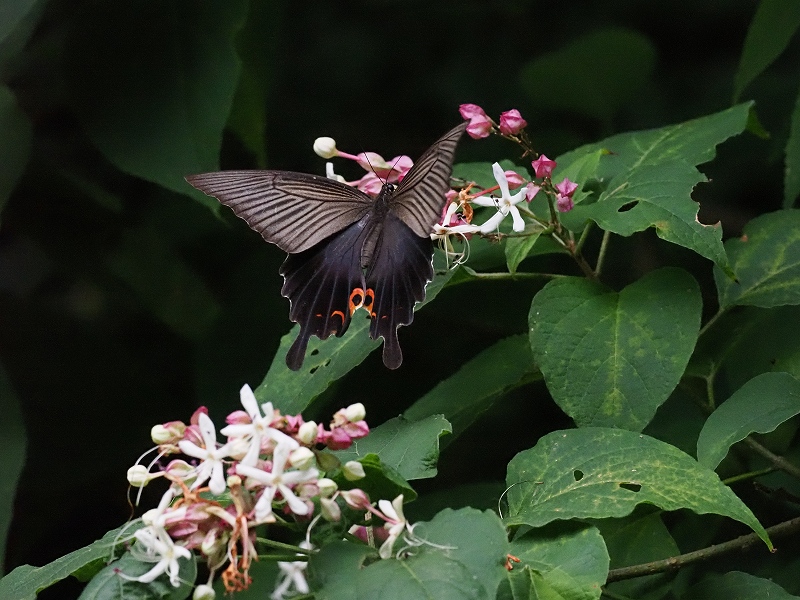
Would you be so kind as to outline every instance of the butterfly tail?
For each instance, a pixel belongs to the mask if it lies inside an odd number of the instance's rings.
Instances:
[[[293,371],[297,371],[301,368],[303,364],[308,343],[310,336],[310,331],[304,327],[300,332],[287,353],[286,358],[286,366]]]

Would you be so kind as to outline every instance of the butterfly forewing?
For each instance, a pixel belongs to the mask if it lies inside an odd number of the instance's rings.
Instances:
[[[391,198],[390,209],[396,215],[420,237],[430,237],[433,225],[440,219],[445,201],[445,193],[450,187],[450,179],[456,146],[466,127],[466,123],[462,123],[448,132],[433,144],[417,161],[401,182]]]
[[[267,241],[275,244],[288,253],[296,253],[308,249],[351,224],[360,220],[371,208],[374,200],[356,188],[325,177],[285,171],[222,171],[189,176],[185,179],[192,185],[230,207]]]

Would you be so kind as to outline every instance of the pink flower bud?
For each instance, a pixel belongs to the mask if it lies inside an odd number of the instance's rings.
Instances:
[[[159,425],[155,425],[151,430],[151,439],[156,445],[169,444],[175,444],[183,438],[187,426],[182,421],[171,421]]]
[[[473,104],[466,103],[459,106],[459,111],[463,119],[471,119],[476,116],[481,116],[486,117],[486,113],[480,106]]]
[[[330,436],[327,442],[327,447],[331,450],[341,450],[348,449],[352,444],[352,439],[347,433],[347,432],[340,428],[336,428],[330,431]]]
[[[561,194],[565,196],[572,197],[573,193],[574,193],[578,186],[576,183],[572,182],[566,177],[563,181],[555,186],[558,191]]]
[[[249,424],[253,421],[250,416],[246,411],[241,410],[237,410],[230,413],[226,418],[226,424]]]
[[[371,505],[368,495],[362,490],[357,488],[350,490],[344,490],[340,491],[340,494],[347,504],[352,508],[358,510],[363,509]]]
[[[372,152],[363,152],[356,155],[356,162],[366,171],[370,173],[376,172],[387,171],[391,169],[391,165],[386,162],[379,154]]]
[[[556,206],[558,211],[563,213],[568,212],[574,207],[574,203],[571,197],[562,195],[560,192],[557,196]]]
[[[505,173],[507,181],[509,185],[510,190],[516,189],[522,186],[526,182],[520,175],[515,172],[511,170],[507,170],[503,173]]]
[[[527,126],[527,122],[522,117],[520,113],[517,109],[513,109],[502,113],[501,112],[499,128],[501,133],[505,135],[515,135]]]
[[[287,415],[284,417],[286,424],[284,431],[287,433],[296,433],[304,423],[303,416],[299,414],[295,416]]]
[[[358,439],[366,436],[370,431],[367,422],[362,420],[354,423],[348,423],[339,428],[342,430],[352,439]]]
[[[493,126],[492,121],[486,116],[477,115],[471,119],[466,129],[467,134],[474,139],[479,139],[487,137],[491,134]]]
[[[202,406],[195,410],[191,417],[190,422],[193,425],[199,425],[199,418],[200,414],[206,414],[208,417],[208,407]]]
[[[540,189],[540,186],[535,185],[532,182],[527,184],[526,189],[526,201],[529,202],[534,198]]]
[[[535,175],[539,178],[550,177],[554,168],[556,167],[557,163],[546,157],[543,153],[539,158],[535,160],[531,163],[535,171]]]

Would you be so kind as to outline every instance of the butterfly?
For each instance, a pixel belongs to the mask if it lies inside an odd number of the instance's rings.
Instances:
[[[348,328],[355,310],[364,307],[371,318],[369,333],[371,339],[384,338],[383,362],[390,369],[397,369],[403,361],[397,333],[398,327],[412,323],[414,303],[424,300],[426,284],[433,276],[431,235],[433,226],[440,219],[449,187],[456,144],[467,126],[462,123],[437,140],[418,160],[397,186],[386,182],[375,199],[356,188],[322,176],[277,170],[221,171],[187,176],[186,180],[194,187],[228,206],[266,241],[276,245],[289,254],[278,272],[285,278],[281,294],[290,300],[289,318],[300,325],[300,332],[287,353],[286,364],[293,371],[301,368],[310,336],[326,339],[331,335],[342,336]]]

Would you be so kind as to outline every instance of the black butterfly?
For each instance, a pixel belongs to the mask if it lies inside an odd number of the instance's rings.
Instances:
[[[186,176],[191,185],[228,206],[265,239],[288,253],[279,273],[285,277],[282,294],[290,300],[290,319],[300,325],[300,332],[287,354],[286,363],[290,369],[297,370],[302,366],[308,341],[312,334],[323,340],[333,334],[341,337],[349,326],[352,313],[359,307],[366,308],[371,319],[370,338],[384,338],[383,362],[390,370],[401,366],[402,355],[397,336],[398,327],[412,323],[414,303],[424,299],[426,283],[433,277],[431,232],[433,225],[440,219],[450,178],[456,145],[467,125],[462,123],[444,135],[425,152],[396,187],[386,182],[377,198],[372,198],[354,187],[321,176],[283,171],[225,171]]]

